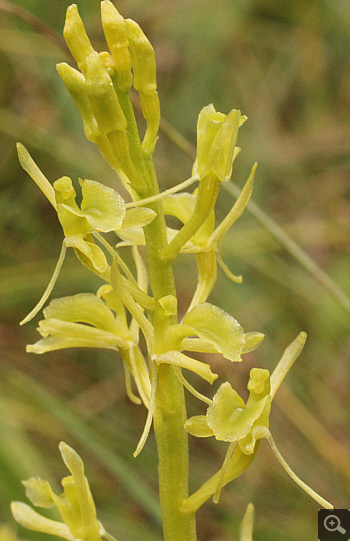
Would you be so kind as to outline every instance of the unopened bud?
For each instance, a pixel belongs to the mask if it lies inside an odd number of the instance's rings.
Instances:
[[[131,59],[129,49],[129,43],[125,26],[125,22],[123,17],[119,13],[113,4],[108,0],[103,0],[101,4],[101,11],[102,23],[106,40],[112,55],[114,66],[118,90],[123,91],[129,90],[132,84]]]
[[[142,147],[145,153],[149,154],[153,153],[155,145],[157,141],[157,136],[159,127],[160,119],[160,108],[158,95],[157,91],[151,94],[147,94],[140,91],[139,94],[140,102],[143,114],[144,117],[147,123],[147,127],[145,135],[142,143]]]
[[[226,181],[230,178],[234,159],[238,153],[236,150],[236,144],[239,126],[245,121],[238,110],[233,110],[227,115],[215,111],[214,105],[210,104],[202,109],[198,117],[197,130],[197,159],[193,170],[202,178],[212,171],[221,181]]]
[[[87,90],[92,109],[98,125],[99,129],[103,135],[115,130],[125,130],[127,126],[127,122],[121,107],[111,79],[107,72],[102,60],[97,52],[94,52],[85,59],[84,68],[84,72]]]
[[[77,107],[82,118],[85,135],[88,140],[95,142],[100,133],[87,93],[85,78],[81,73],[65,63],[61,63],[57,65],[58,72],[65,86],[72,97]]]
[[[157,87],[156,78],[156,63],[154,50],[151,44],[137,23],[132,20],[126,19],[125,24],[128,38],[134,76],[134,88],[139,91],[149,94],[153,94]]]
[[[65,24],[63,33],[66,42],[73,56],[76,60],[80,69],[82,68],[85,58],[91,54],[94,50],[86,33],[83,22],[79,14],[78,9],[76,4],[72,4],[67,10]]]

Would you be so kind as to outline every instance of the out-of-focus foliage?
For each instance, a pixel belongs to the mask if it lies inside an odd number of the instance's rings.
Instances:
[[[22,141],[51,182],[62,176],[89,178],[116,187],[115,175],[84,136],[79,114],[55,70],[55,63],[67,60],[67,53],[60,45],[13,13],[1,11],[0,24],[1,263],[0,460],[0,521],[11,523],[9,501],[24,498],[20,480],[36,475],[58,482],[64,473],[57,450],[58,441],[64,439],[82,455],[102,522],[119,540],[161,540],[157,493],[155,443],[151,437],[138,459],[131,458],[144,424],[144,411],[126,400],[122,379],[122,366],[115,354],[76,350],[51,353],[39,358],[24,352],[25,345],[35,339],[35,322],[21,329],[18,324],[39,299],[52,273],[63,238],[54,210],[18,164],[14,142]],[[277,3],[271,0],[124,0],[115,3],[122,14],[139,22],[156,49],[162,116],[194,143],[198,112],[211,101],[219,111],[239,108],[249,119],[241,130],[239,145],[244,148],[234,165],[233,178],[241,186],[255,160],[259,162],[253,199],[319,264],[345,292],[350,293],[348,176],[349,172],[349,14],[346,0],[289,0]],[[254,365],[272,370],[286,345],[302,330],[308,333],[307,347],[277,394],[271,420],[276,442],[296,473],[338,507],[345,507],[349,492],[349,370],[348,313],[273,237],[246,212],[225,240],[222,253],[233,272],[243,275],[243,284],[232,284],[222,272],[211,299],[239,320],[246,330],[259,330],[267,335],[262,345],[237,367],[214,357],[215,370],[244,396],[250,368]],[[253,501],[256,508],[255,537],[265,541],[315,539],[317,505],[290,482],[264,444],[252,469],[222,491],[219,507],[211,503],[199,512],[199,539],[233,540],[248,501]],[[164,189],[190,176],[191,160],[162,134],[155,153],[160,183]],[[68,0],[17,0],[12,3],[0,2],[0,7],[25,8],[61,36]],[[193,440],[191,444],[193,489],[221,464],[225,450],[210,440]],[[54,297],[87,291],[95,292],[100,284],[69,255],[54,291]],[[77,2],[88,31],[97,49],[104,50],[97,0]],[[182,255],[176,269],[179,290],[183,291],[183,308],[189,301],[195,270],[191,255]],[[222,216],[232,207],[231,194],[220,197]],[[201,406],[189,398],[189,415],[197,415]],[[26,531],[25,538],[40,539]]]

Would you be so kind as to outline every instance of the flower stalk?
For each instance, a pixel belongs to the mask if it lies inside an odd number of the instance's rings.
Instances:
[[[119,353],[125,372],[126,392],[132,402],[144,405],[148,411],[145,426],[133,456],[140,454],[153,424],[158,452],[159,491],[165,541],[197,541],[195,512],[212,494],[216,503],[224,486],[245,472],[256,456],[263,438],[268,440],[277,458],[292,479],[321,505],[332,506],[299,479],[281,457],[270,432],[269,420],[272,398],[302,349],[307,335],[303,333],[287,348],[271,377],[267,369],[252,368],[248,384],[249,396],[246,404],[228,382],[222,383],[213,398],[202,395],[187,380],[182,371],[188,370],[212,384],[219,375],[213,373],[209,364],[191,357],[191,351],[222,354],[230,362],[242,362],[242,355],[257,348],[264,337],[260,332],[245,332],[237,319],[207,301],[217,278],[217,263],[234,282],[241,283],[242,277],[233,274],[221,259],[220,250],[224,236],[244,210],[252,194],[256,167],[255,163],[239,198],[220,225],[215,225],[215,206],[221,184],[230,180],[234,161],[241,150],[236,145],[240,128],[247,118],[234,108],[226,115],[216,111],[212,103],[201,110],[197,125],[197,156],[189,179],[160,194],[153,159],[160,119],[160,110],[157,89],[155,52],[137,22],[123,19],[110,0],[101,2],[102,25],[110,51],[94,51],[75,4],[68,8],[64,30],[65,38],[80,70],[63,63],[56,66],[81,115],[86,137],[96,145],[109,164],[118,174],[133,201],[126,203],[116,190],[90,179],[78,179],[83,199],[79,207],[74,183],[65,175],[51,184],[21,144],[17,146],[20,163],[54,207],[63,231],[62,249],[53,275],[41,299],[21,324],[31,321],[49,300],[68,248],[73,248],[80,262],[104,282],[95,294],[84,293],[53,300],[43,311],[44,319],[39,322],[40,341],[26,347],[27,351],[39,354],[68,347],[105,348]],[[48,520],[25,504],[14,502],[12,508],[15,519],[27,528],[57,535],[71,541],[114,541],[96,518],[96,510],[79,454],[62,442],[60,448],[63,459],[72,475],[62,481],[64,494],[56,496],[47,482],[33,478],[25,482],[27,495],[34,505],[44,507],[57,506],[64,523]],[[188,434],[198,437],[214,437],[229,444],[222,467],[191,496],[188,492],[189,464]],[[195,254],[199,277],[192,299],[182,319],[178,315],[178,300],[172,264],[180,253]],[[129,92],[132,85],[138,93],[147,128],[141,141]],[[208,405],[207,413],[187,419],[185,390]],[[242,541],[251,540],[253,524],[253,508],[249,505],[240,531]],[[122,257],[122,249],[131,245],[136,271],[136,277]],[[183,224],[177,231],[168,227],[165,216],[173,216]],[[193,193],[181,192],[196,181],[200,184]],[[105,233],[117,235],[115,245],[104,237]],[[138,246],[146,246],[147,264],[141,255]],[[139,346],[140,332],[145,340],[146,352]]]

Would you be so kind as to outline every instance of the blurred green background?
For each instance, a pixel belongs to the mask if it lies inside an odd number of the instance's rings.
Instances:
[[[217,110],[225,112],[238,107],[249,119],[240,132],[241,153],[234,168],[233,181],[242,187],[255,160],[259,163],[253,200],[277,225],[314,261],[296,259],[263,223],[247,211],[225,238],[222,255],[234,273],[244,275],[243,285],[232,284],[221,271],[210,300],[235,316],[247,331],[260,331],[267,335],[262,345],[237,367],[219,357],[212,359],[213,370],[245,396],[250,367],[257,366],[273,369],[287,344],[302,330],[308,333],[307,346],[275,398],[270,427],[279,448],[296,473],[336,507],[348,507],[350,478],[349,389],[349,315],[342,292],[350,294],[349,235],[349,6],[346,0],[127,0],[114,2],[124,17],[136,19],[154,45],[158,63],[158,83],[163,117],[194,145],[197,115],[203,106],[213,102]],[[85,141],[80,118],[55,69],[55,63],[69,59],[60,41],[68,0],[20,0],[0,3],[1,275],[0,446],[0,523],[10,523],[22,538],[36,540],[45,536],[17,529],[8,509],[11,499],[26,500],[20,480],[37,474],[57,484],[66,471],[57,450],[60,439],[72,445],[82,455],[103,524],[119,541],[162,540],[157,498],[156,453],[153,435],[137,460],[131,457],[143,428],[145,410],[128,402],[125,394],[121,362],[110,352],[67,350],[39,356],[25,353],[25,344],[37,341],[36,320],[21,328],[17,323],[33,308],[47,284],[59,253],[63,233],[51,206],[18,164],[14,142],[22,141],[51,182],[62,175],[90,178],[116,186],[115,176],[90,142]],[[290,481],[265,442],[250,470],[223,490],[219,506],[210,502],[198,512],[199,541],[237,541],[238,527],[248,501],[256,505],[255,541],[316,539],[318,505]],[[192,160],[162,132],[154,155],[161,185],[164,189],[190,176]],[[226,446],[212,440],[191,440],[191,487],[192,491],[222,464]],[[101,284],[69,253],[54,291],[54,297],[94,290]],[[182,255],[175,266],[181,309],[188,305],[197,276],[193,257]],[[97,0],[78,0],[78,6],[95,49],[105,50]],[[219,199],[217,217],[223,217],[234,203],[232,192],[223,189]],[[189,415],[204,412],[202,404],[189,397]],[[202,393],[214,393],[205,384],[195,381]],[[37,21],[42,21],[54,32],[52,39]],[[31,20],[18,8],[23,8],[38,20]]]

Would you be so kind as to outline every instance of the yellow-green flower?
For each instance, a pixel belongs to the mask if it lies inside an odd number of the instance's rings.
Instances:
[[[80,208],[76,202],[76,193],[71,179],[65,176],[55,181],[52,185],[40,170],[22,144],[18,142],[17,147],[20,162],[23,168],[32,178],[56,210],[65,236],[59,258],[53,275],[40,301],[21,323],[21,325],[31,320],[40,310],[50,295],[58,276],[64,260],[67,247],[73,248],[80,261],[97,275],[106,281],[110,282],[110,268],[103,249],[94,242],[94,235],[97,236],[101,233],[115,232],[124,228],[137,227],[141,228],[151,222],[155,218],[155,213],[152,209],[142,208],[126,210],[124,201],[117,191],[98,182],[88,179],[79,181],[82,193],[82,199]]]
[[[44,337],[34,345],[28,345],[26,349],[29,352],[40,354],[50,351],[72,347],[102,347],[110,349],[126,346],[126,336],[123,328],[110,310],[100,298],[93,294],[87,293],[82,293],[71,296],[55,299],[43,310],[45,319],[39,322],[38,332]]]
[[[306,492],[322,506],[328,508],[333,508],[332,504],[326,501],[296,476],[280,454],[272,437],[269,428],[269,417],[272,400],[287,373],[301,352],[306,340],[306,333],[302,332],[286,349],[270,378],[269,370],[255,368],[251,369],[248,387],[250,394],[246,404],[228,382],[221,385],[209,405],[206,415],[194,416],[185,423],[185,429],[191,434],[198,437],[207,437],[214,436],[217,440],[226,441],[229,445],[222,468],[202,486],[199,490],[184,501],[182,507],[185,512],[195,512],[213,493],[215,502],[219,500],[220,491],[224,485],[241,475],[250,466],[258,451],[261,440],[267,438],[274,453],[283,467],[294,481]]]
[[[248,455],[254,452],[256,441],[270,436],[269,427],[269,416],[271,407],[270,384],[270,375],[268,370],[253,368],[250,373],[250,379],[248,385],[251,394],[246,404],[228,382],[222,383],[208,408],[206,416],[199,416],[190,418],[185,425],[186,430],[193,435],[200,436],[214,436],[218,440],[229,442],[237,442],[242,452]]]
[[[197,157],[193,169],[193,174],[198,174],[200,179],[212,172],[218,177],[220,181],[227,181],[231,178],[233,162],[240,150],[236,145],[239,127],[244,123],[247,117],[241,115],[240,111],[234,109],[227,115],[216,111],[212,103],[202,109],[199,115],[197,125]]]
[[[126,212],[124,200],[116,191],[95,181],[89,180],[79,180],[82,191],[82,200],[80,209],[76,202],[76,192],[70,178],[65,176],[55,181],[52,186],[37,166],[24,146],[18,143],[17,147],[20,162],[24,170],[30,175],[53,206],[57,212],[58,218],[62,226],[66,240],[65,245],[71,246],[90,262],[92,266],[98,273],[103,274],[107,269],[107,262],[103,252],[93,241],[91,234],[97,232],[108,232],[120,229]]]
[[[119,351],[123,359],[126,376],[126,385],[129,398],[134,402],[140,403],[139,399],[132,393],[129,378],[129,373],[134,377],[137,389],[144,403],[148,407],[150,392],[150,385],[147,366],[138,344],[138,334],[133,333],[133,326],[128,326],[125,309],[116,291],[109,284],[100,288],[98,296],[88,293],[83,293],[53,300],[43,311],[45,319],[39,321],[38,331],[43,338],[34,344],[26,347],[27,352],[41,354],[51,351],[74,347],[104,348]]]
[[[26,489],[26,495],[34,506],[45,508],[57,507],[63,522],[51,520],[39,514],[27,504],[20,502],[12,502],[11,507],[12,513],[16,521],[22,526],[28,529],[60,537],[72,541],[101,541],[103,537],[108,541],[115,541],[113,537],[105,531],[104,527],[97,519],[95,504],[90,489],[88,481],[84,474],[84,464],[79,455],[67,443],[61,442],[59,448],[64,462],[72,475],[62,478],[62,484],[64,491],[61,495],[56,495],[48,482],[39,478],[31,478],[23,482]]]
[[[172,365],[179,379],[188,390],[198,398],[207,402],[212,402],[199,393],[187,382],[180,369],[184,368],[193,372],[212,384],[218,376],[211,371],[210,365],[192,358],[181,352],[186,351],[204,352],[208,351],[220,353],[233,362],[242,360],[241,354],[254,350],[263,339],[263,335],[259,333],[245,333],[239,323],[231,316],[219,308],[209,303],[205,303],[197,305],[185,315],[181,324],[170,325],[165,331],[163,341],[157,343],[151,356],[151,391],[149,412],[144,431],[134,455],[139,454],[146,440],[152,422],[157,384],[157,374],[159,365],[164,364]],[[176,312],[176,299],[170,295],[165,298],[159,299],[164,311],[164,318]],[[198,338],[189,338],[194,336]]]
[[[216,306],[209,303],[203,303],[197,305],[186,313],[181,324],[171,325],[167,330],[165,336],[166,347],[170,350],[182,350],[202,352],[211,352],[220,353],[226,358],[233,362],[242,361],[241,354],[246,353],[255,349],[263,339],[264,335],[260,333],[245,333],[238,321],[229,314]],[[198,338],[188,338],[194,336]]]

